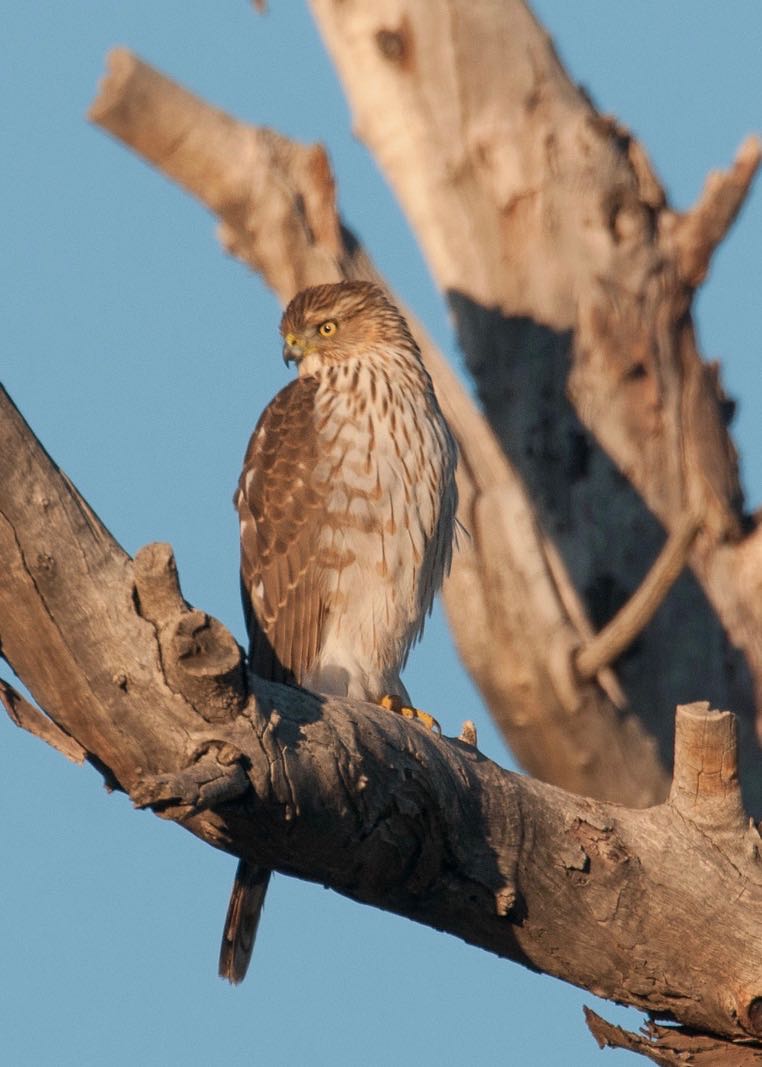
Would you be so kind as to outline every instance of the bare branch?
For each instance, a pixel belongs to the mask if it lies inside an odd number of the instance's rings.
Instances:
[[[634,594],[607,626],[581,648],[575,657],[575,665],[582,678],[594,678],[602,669],[612,664],[651,620],[686,564],[690,548],[701,526],[701,517],[688,513],[673,530],[654,564]]]
[[[717,373],[700,361],[690,321],[690,294],[743,201],[761,157],[760,143],[748,141],[728,174],[712,177],[694,211],[676,220],[644,151],[620,124],[599,114],[567,78],[548,40],[520,0],[482,0],[430,10],[401,0],[341,5],[312,0],[366,137],[401,195],[449,299],[492,429],[416,323],[416,333],[461,447],[461,518],[468,531],[445,594],[460,649],[523,765],[572,789],[641,804],[665,795],[664,759],[629,707],[647,715],[650,660],[631,646],[651,625],[692,627],[684,644],[711,650],[699,666],[723,693],[740,693],[748,761],[756,757],[748,737],[754,689],[762,695],[759,528],[749,537]],[[599,1043],[631,1048],[661,1063],[758,1063],[762,1047],[759,911],[762,904],[762,837],[745,815],[739,786],[737,720],[702,703],[678,707],[674,778],[668,802],[643,812],[582,798],[502,770],[479,753],[474,725],[466,721],[458,738],[440,737],[373,707],[252,680],[249,693],[241,651],[223,625],[184,602],[170,546],[150,545],[132,562],[38,444],[4,393],[0,394],[0,648],[51,720],[1,682],[0,698],[15,721],[76,758],[89,757],[139,805],[175,821],[216,847],[455,934],[473,944],[683,1025],[632,1035],[587,1014]],[[333,181],[325,152],[234,121],[119,49],[90,116],[207,204],[220,217],[223,244],[263,274],[284,301],[305,284],[377,274],[337,214]],[[628,568],[654,558],[652,511],[670,537],[639,589],[615,589],[619,611],[596,612],[596,582],[620,576],[610,559],[622,542]],[[636,662],[624,680],[610,666],[626,649]],[[612,617],[596,636],[591,622]]]
[[[148,586],[136,597],[136,570],[4,398],[0,408],[0,510],[12,536],[3,548],[4,567],[0,581],[0,637],[4,654],[36,699],[112,779],[125,785],[134,801],[185,827],[210,844],[447,931],[492,952],[694,1027],[732,1037],[762,1037],[759,912],[762,907],[762,852],[737,806],[735,738],[727,715],[696,706],[679,709],[676,764],[680,772],[669,804],[638,812],[579,797],[500,769],[464,740],[436,736],[416,723],[369,704],[320,698],[302,690],[253,680],[254,690],[239,715],[212,722],[192,692],[178,692],[168,681],[179,674],[172,649],[138,612]],[[161,546],[144,553],[141,569],[169,575],[180,617],[202,615],[182,602],[167,550]],[[723,930],[723,953],[718,956],[713,939],[692,937],[696,925],[710,922]],[[690,766],[708,782],[689,807]],[[49,626],[42,660],[31,637],[46,619]],[[65,647],[56,645],[51,635],[66,633]],[[41,522],[38,500],[48,500]]]
[[[223,220],[222,237],[229,250],[254,266],[285,303],[304,286],[340,279],[344,246],[336,214],[333,182],[325,153],[321,146],[301,146],[270,130],[242,124],[205,103],[124,49],[114,49],[108,56],[108,71],[88,116],[134,150],[199,199]],[[295,247],[304,251],[294,259],[291,253]]]
[[[155,624],[140,616],[139,603],[152,600],[144,574],[136,597],[134,566],[35,440],[5,398],[0,406],[0,511],[9,530],[0,580],[0,637],[5,656],[44,709],[141,805],[149,805],[214,846],[289,874],[321,882],[360,901],[422,921],[495,953],[699,1029],[737,1038],[762,1037],[759,911],[762,906],[762,852],[740,814],[734,772],[737,750],[729,716],[696,706],[678,710],[677,780],[670,803],[643,812],[582,798],[502,770],[463,740],[438,737],[417,723],[362,703],[322,698],[294,688],[253,680],[253,693],[237,716],[213,723],[187,694],[167,683],[179,670],[167,661],[173,646],[162,644]],[[170,577],[173,595],[154,599],[192,617],[199,613],[184,606],[166,547],[144,552],[140,569]],[[702,778],[695,805],[686,804],[692,766]],[[42,659],[29,634],[48,623]],[[705,932],[700,940],[692,936],[698,923]]]
[[[60,728],[42,712],[28,701],[15,689],[0,678],[0,701],[11,719],[15,724],[43,740],[74,763],[80,764],[84,762],[87,756],[86,750],[72,737]]]
[[[665,797],[669,781],[654,745],[627,708],[610,676],[585,684],[573,669],[572,654],[592,631],[579,600],[575,616],[567,611],[573,585],[542,533],[531,502],[494,435],[457,378],[414,317],[409,315],[446,415],[458,439],[461,455],[458,478],[461,500],[460,516],[465,529],[445,593],[459,650],[516,755],[528,770],[578,793],[619,799],[637,807]],[[184,186],[223,218],[222,237],[228,249],[261,273],[283,302],[304,285],[344,278],[368,278],[383,282],[366,254],[337,215],[333,181],[323,149],[298,145],[271,131],[243,125],[194,97],[122,49],[110,54],[108,74],[89,115]]]
[[[569,389],[579,417],[608,451],[668,529],[687,504],[705,501],[708,528],[720,534],[738,534],[737,472],[709,379],[702,374],[697,352],[668,334],[687,313],[685,295],[675,290],[672,264],[655,228],[666,201],[643,152],[622,126],[599,114],[562,68],[550,39],[522,0],[443,5],[430,10],[407,0],[356,3],[347,11],[326,0],[312,0],[312,10],[347,91],[358,135],[368,144],[406,210],[439,284],[450,297],[463,347],[495,425],[499,414],[485,394],[502,383],[501,364],[546,356],[547,345],[568,354]],[[538,412],[539,397],[528,392],[527,374],[517,378],[510,414],[517,421],[508,455],[531,444],[516,435],[532,431],[533,421],[517,411],[521,403]],[[679,442],[700,448],[713,448],[712,465],[687,463]],[[701,422],[687,422],[686,399],[701,406]],[[662,412],[659,421],[645,409],[649,399]],[[544,398],[558,409],[565,391]],[[387,45],[392,38],[400,42],[394,56]]]
[[[448,296],[466,359],[488,419],[533,502],[536,517],[563,562],[587,614],[597,621],[608,618],[636,592],[633,575],[648,568],[663,537],[687,510],[704,514],[703,528],[689,551],[688,567],[618,667],[618,688],[667,753],[670,741],[663,712],[690,687],[711,692],[741,715],[744,733],[745,787],[762,811],[762,779],[754,720],[762,703],[762,625],[758,599],[759,565],[751,582],[741,580],[741,549],[752,524],[744,514],[736,452],[727,429],[728,405],[715,368],[702,364],[694,334],[684,270],[693,270],[727,225],[753,175],[758,148],[749,141],[732,172],[705,199],[705,208],[685,225],[682,255],[675,241],[675,217],[644,150],[621,124],[599,113],[562,67],[549,36],[522,0],[488,0],[425,6],[405,0],[377,0],[344,5],[312,0],[311,8],[345,87],[357,132],[369,147],[409,217],[439,285]],[[688,617],[698,657],[672,637]],[[505,691],[505,716],[522,714]]]
[[[750,136],[741,145],[731,168],[726,171],[715,171],[708,176],[701,197],[692,209],[676,219],[674,237],[679,272],[686,283],[695,288],[704,281],[715,249],[725,237],[747,197],[762,157],[762,143],[758,137]]]

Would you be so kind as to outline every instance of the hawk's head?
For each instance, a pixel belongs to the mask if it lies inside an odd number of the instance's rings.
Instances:
[[[314,374],[322,367],[338,364],[349,357],[382,356],[384,351],[397,350],[418,351],[404,318],[379,287],[369,282],[354,281],[322,285],[303,290],[291,300],[281,320],[280,330],[284,340],[283,357],[286,362],[297,362],[300,375]]]

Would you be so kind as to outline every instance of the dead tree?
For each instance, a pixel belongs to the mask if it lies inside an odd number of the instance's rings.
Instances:
[[[439,739],[366,705],[322,699],[272,684],[247,685],[241,650],[220,623],[184,602],[169,547],[154,544],[130,560],[44,451],[5,394],[0,405],[0,648],[37,700],[38,710],[6,686],[3,701],[14,720],[74,758],[91,760],[112,785],[215,846],[435,926],[499,954],[680,1024],[639,1037],[591,1020],[598,1040],[643,1050],[659,1062],[752,1063],[762,1056],[762,983],[756,908],[762,904],[759,834],[745,813],[762,810],[762,779],[755,721],[762,684],[762,533],[743,505],[718,371],[700,360],[691,323],[692,296],[746,194],[761,156],[757,141],[744,143],[731,170],[711,177],[696,207],[682,216],[672,210],[641,146],[569,81],[547,37],[520,0],[433,5],[313,1],[313,10],[347,89],[359,131],[397,191],[448,300],[484,412],[478,410],[419,326],[415,330],[460,446],[461,521],[469,532],[444,593],[458,649],[530,781],[502,771],[479,753],[470,726],[457,739]],[[338,216],[326,152],[235,121],[123,51],[115,51],[90,117],[204,202],[220,218],[223,245],[259,272],[284,302],[305,284],[378,275],[362,246]],[[672,773],[672,707],[700,695],[737,716],[694,703],[680,710]],[[691,934],[711,904],[711,933],[699,943]]]

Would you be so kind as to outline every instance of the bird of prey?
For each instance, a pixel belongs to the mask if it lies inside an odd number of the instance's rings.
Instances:
[[[412,644],[417,640],[451,560],[457,499],[455,480],[457,449],[405,318],[377,285],[360,281],[315,286],[295,295],[281,321],[284,361],[297,363],[298,377],[278,393],[264,411],[249,442],[235,498],[240,521],[242,599],[250,643],[249,670],[261,677],[327,694],[375,702],[404,713],[414,713],[400,675]],[[236,984],[245,977],[270,872],[242,859],[231,896],[220,957],[220,974]]]

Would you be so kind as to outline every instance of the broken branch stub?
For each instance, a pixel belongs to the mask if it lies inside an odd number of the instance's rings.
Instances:
[[[162,543],[147,545],[136,554],[134,569],[137,605],[142,615],[155,626],[162,655],[162,662],[170,687],[183,695],[207,722],[222,722],[232,720],[243,708],[247,695],[243,653],[229,631],[216,619],[203,612],[191,609],[182,596],[172,547]]]
[[[727,834],[739,833],[745,830],[748,821],[744,813],[738,776],[737,719],[731,712],[711,710],[708,701],[678,706],[676,720],[674,772],[669,802],[676,810],[696,824]]]

